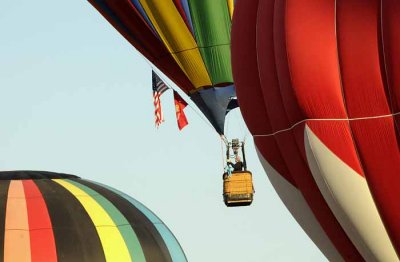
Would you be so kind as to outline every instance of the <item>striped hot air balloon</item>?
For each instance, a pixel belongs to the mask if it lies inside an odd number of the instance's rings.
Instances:
[[[243,116],[255,140],[260,159],[272,184],[289,210],[305,231],[330,261],[397,261],[400,248],[400,162],[399,143],[400,67],[400,0],[237,0],[232,30],[232,61],[235,84]]]
[[[75,176],[57,173],[37,171],[9,171],[0,173],[0,243],[0,260],[7,262],[32,261],[32,262],[77,261],[97,262],[106,261],[122,262],[127,261],[187,261],[182,249],[174,236],[158,217],[138,201],[115,189],[94,182],[81,179]]]
[[[206,117],[219,134],[223,134],[225,117],[229,103],[236,104],[232,98],[236,97],[232,76],[230,46],[231,19],[234,6],[234,0],[117,0],[88,0],[92,5],[145,57],[167,76],[188,95]]]

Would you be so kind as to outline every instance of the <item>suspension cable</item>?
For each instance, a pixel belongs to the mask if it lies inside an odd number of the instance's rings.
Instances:
[[[136,53],[140,55],[143,59],[150,67],[153,71],[156,71],[158,76],[162,81],[170,83],[167,85],[171,89],[179,93],[174,87],[171,87],[174,85],[171,85],[169,79],[165,79],[163,74],[159,69],[137,50],[135,49],[134,49]],[[191,102],[186,101],[188,105],[202,121],[206,123],[208,127],[212,128],[213,134],[215,131],[215,129],[211,124],[204,116],[203,114],[199,112],[200,111],[191,104],[194,102],[190,101]],[[227,138],[224,134],[220,134],[222,152],[223,154],[223,144],[228,145],[228,142]],[[223,158],[223,168],[224,170],[225,164],[224,155]],[[190,100],[192,99],[187,99]]]

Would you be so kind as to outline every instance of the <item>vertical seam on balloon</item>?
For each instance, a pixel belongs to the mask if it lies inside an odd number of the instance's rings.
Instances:
[[[83,191],[97,202],[107,213],[113,221],[116,226],[120,232],[125,242],[127,248],[130,254],[133,261],[145,261],[145,257],[143,253],[143,250],[136,234],[130,224],[121,212],[117,208],[113,203],[104,196],[99,193],[95,190],[83,184],[73,180],[67,179],[66,181],[74,185]],[[128,233],[124,232],[120,227],[128,227]],[[134,250],[129,249],[130,245],[134,247]],[[117,223],[119,220],[123,220],[121,224]]]
[[[285,32],[284,33],[285,39],[284,45],[285,43],[285,50],[287,61],[287,67],[289,79],[289,82],[292,89],[293,89],[292,75],[291,68],[291,59],[288,52],[287,43],[288,35],[287,37],[288,32],[287,27],[287,22],[286,20],[288,16],[287,14],[288,6],[287,8],[288,3],[288,0],[285,0],[285,9],[284,24],[284,28]],[[296,138],[297,137],[294,137],[295,143],[295,145],[301,157],[302,161],[303,164],[309,169],[307,166],[307,160],[302,156],[301,152],[301,146]],[[296,94],[295,96],[297,104],[299,104],[299,101]],[[290,124],[290,121],[287,113],[286,112],[289,121],[288,121]],[[294,132],[292,135],[295,136]],[[311,170],[310,173],[311,177],[312,176],[311,174]],[[282,97],[282,92],[281,95]]]
[[[284,37],[285,53],[287,61],[287,69],[291,87],[293,87],[292,79],[291,64],[291,60],[288,52],[287,43],[288,36],[287,23],[287,17],[288,17],[287,13],[288,7],[287,9],[288,1],[289,0],[283,0],[285,1],[285,5],[284,24]],[[298,106],[299,102],[297,95],[294,95],[297,104]],[[288,121],[290,124],[289,114],[287,114],[289,121]],[[281,95],[283,98],[282,94]],[[293,88],[292,89],[293,91]]]
[[[322,199],[322,200],[328,209],[328,212],[331,217],[332,215],[332,222],[337,224],[339,230],[341,230],[345,236],[346,236],[348,241],[352,244],[352,248],[359,254],[359,253],[355,246],[351,242],[346,233],[341,226],[339,222],[330,209],[328,204],[326,200],[324,198],[321,192],[319,192],[319,194]],[[340,240],[336,238],[336,239],[332,236],[328,235],[325,228],[321,226],[328,237],[340,254],[342,256],[347,253],[347,251],[342,249],[340,250],[337,244],[341,241]],[[309,174],[318,190],[319,190],[318,186],[312,175],[311,171],[307,164],[307,160],[305,155],[305,158],[302,157],[302,159],[307,169],[308,167]],[[291,66],[291,61],[288,52],[287,48],[286,51],[288,66],[289,75],[290,79],[292,79]],[[300,146],[296,138],[295,139],[296,145],[299,151],[300,153],[301,151]],[[286,23],[285,24],[285,45],[287,42],[287,36]],[[285,18],[289,17],[286,14]],[[285,12],[287,12],[287,8],[286,7]],[[335,8],[336,6],[336,0],[335,1]],[[335,14],[336,12],[336,7],[335,9]],[[304,129],[305,127],[307,125],[304,125]],[[287,4],[287,0],[286,1],[286,6]],[[296,97],[296,101],[297,99],[297,95]],[[286,18],[285,21],[286,22]]]
[[[151,222],[152,222],[154,226],[159,233],[161,237],[162,237],[166,244],[169,243],[165,237],[159,230],[156,226],[156,224],[161,224],[165,226],[168,230],[168,232],[172,237],[174,240],[175,244],[177,244],[180,248],[180,250],[184,258],[187,260],[186,256],[180,244],[177,239],[167,225],[164,224],[160,218],[143,204],[139,201],[122,192],[118,190],[108,186],[95,181],[90,181],[91,183],[104,187],[113,192],[117,194],[126,200],[141,212],[142,212],[145,217]],[[154,219],[150,218],[148,214],[149,214],[154,217]],[[157,223],[153,221],[157,219]],[[172,256],[171,252],[170,255]]]
[[[367,186],[371,193],[372,195],[372,191],[370,189],[367,177],[365,174],[365,171],[364,164],[361,158],[359,151],[358,146],[355,140],[352,128],[350,124],[350,118],[349,121],[349,129],[350,133],[353,143],[356,154],[362,171],[367,181]],[[374,201],[375,207],[378,211],[379,213],[378,207],[377,207],[375,202]],[[338,54],[339,60],[340,62],[339,48],[338,49]],[[342,75],[340,69],[340,76]],[[343,95],[343,99],[345,99],[344,94]],[[346,109],[346,114],[347,112],[347,106]],[[344,90],[343,84],[342,87]],[[341,83],[342,85],[342,80]]]
[[[122,262],[116,258],[121,259],[118,255],[122,255],[122,261],[131,261],[132,259],[130,255],[129,250],[121,233],[108,212],[93,198],[84,191],[78,187],[65,180],[61,179],[53,179],[53,181],[64,187],[67,190],[79,201],[89,215],[93,222],[102,244],[105,256],[107,261]],[[108,234],[102,230],[106,228],[110,229],[114,228],[118,231],[111,232],[111,236],[115,242],[111,242],[111,237],[110,239]],[[102,225],[98,222],[105,222],[109,225]]]
[[[288,0],[285,0],[284,29],[284,44],[285,52],[287,63],[287,69],[289,80],[290,88],[293,89],[292,75],[291,68],[291,61],[288,50],[287,45],[288,34],[287,25],[287,20],[288,14],[287,16],[288,9],[287,4],[288,6]],[[294,148],[296,148],[298,153],[300,156],[301,161],[305,167],[305,168],[309,170],[308,166],[307,165],[307,160],[303,157],[301,152],[302,152],[298,141],[295,136],[294,132],[291,132],[294,140]],[[289,124],[290,122],[289,115],[287,111],[285,105],[284,107],[287,118]],[[282,99],[283,104],[285,104],[283,98],[282,92],[280,92]],[[297,105],[299,102],[297,96],[295,95]],[[278,82],[280,86],[279,76],[278,74]],[[309,175],[312,176],[310,171]],[[282,91],[281,87],[279,91]],[[334,242],[331,239],[332,243]]]
[[[276,62],[277,60],[277,54],[276,49],[277,51],[276,45],[274,40],[275,22],[276,6],[277,2],[278,1],[274,0],[274,11],[273,16],[274,18],[272,23],[273,47],[275,65],[276,77],[279,90],[279,95],[282,102],[283,112],[286,118],[288,124],[289,122],[290,124],[289,115],[287,109],[284,102],[282,91],[282,84],[279,75]],[[284,39],[285,56],[288,60],[288,57],[286,39],[286,24],[287,0],[285,0],[285,4],[283,17],[283,21]],[[278,143],[278,139],[274,135],[275,144],[276,144],[279,151],[282,159],[286,165],[288,167],[288,163],[285,157],[283,157],[283,153],[282,149],[279,145]],[[301,192],[301,191],[292,172],[288,169],[290,168],[286,168],[288,173],[290,175],[295,187]],[[288,68],[289,75],[289,79],[291,79],[291,76],[289,68],[289,61],[288,61],[287,70]],[[297,149],[297,143],[298,142],[294,141],[296,145],[295,146]],[[315,217],[316,219],[315,214],[311,214]],[[267,112],[268,114],[268,109]]]
[[[160,27],[160,23],[154,23],[153,20],[156,21],[156,16],[152,13],[151,15],[147,14],[154,25],[157,31],[160,35],[161,40],[163,44],[166,48],[174,60],[182,71],[187,77],[190,81],[191,82],[193,82],[193,74],[191,74],[192,77],[189,76],[189,71],[187,70],[188,66],[184,66],[183,60],[178,58],[178,56],[174,55],[175,51],[176,50],[173,50],[171,45],[170,42],[166,36],[159,33]],[[212,82],[206,67],[205,65],[196,41],[195,37],[193,37],[189,29],[189,34],[193,41],[194,46],[195,47],[189,50],[197,50],[199,59],[201,59],[203,62],[202,68],[206,74],[206,77],[204,74],[203,76],[208,78],[206,79],[203,78],[202,75],[198,75],[195,77],[195,81],[200,82],[206,82],[212,84]],[[147,8],[142,5],[145,11],[148,9],[151,10],[150,6],[147,6]],[[182,23],[185,24],[184,20],[180,16],[176,19],[181,19]],[[202,86],[194,85],[195,89],[196,89]],[[175,5],[171,2],[175,8],[176,9]],[[140,4],[141,2],[145,0],[140,0]],[[179,14],[178,10],[175,11]],[[154,5],[156,5],[155,2]]]
[[[351,233],[350,235],[355,237],[357,239],[363,244],[361,245],[365,247],[367,246],[365,242],[359,233],[355,229],[355,227],[350,218],[346,212],[340,208],[340,212],[344,218],[351,226],[351,227],[347,229],[351,231],[348,233],[345,229],[340,222],[340,220],[335,217],[341,227],[347,236],[356,248],[359,253],[361,254],[361,253],[354,244],[352,238],[350,238],[349,233]],[[336,206],[340,206],[330,186],[326,181],[325,177],[324,176],[320,176],[323,180],[325,185],[329,191],[329,194],[332,198],[336,204]],[[318,159],[315,155],[314,150],[312,144],[308,142],[308,144],[311,150],[311,152],[320,172],[322,171],[320,163]],[[312,132],[312,131],[306,124],[305,134],[305,138],[307,137],[308,141],[311,141],[308,132]],[[368,257],[366,260],[372,259],[373,255],[372,257]],[[306,130],[307,128],[311,130],[310,131]],[[327,203],[328,204],[328,201],[326,201]],[[329,205],[329,208],[331,208]],[[333,211],[332,212],[334,215]]]
[[[8,192],[10,184],[10,181],[4,180],[5,181],[1,181],[0,189],[1,189],[0,193],[2,198],[0,207],[2,211],[1,212],[1,219],[0,221],[2,222],[0,225],[1,230],[0,231],[1,236],[0,249],[0,261],[4,261],[4,257],[5,237],[5,230],[6,214],[6,210],[8,199]]]
[[[383,1],[381,0],[380,3],[380,20],[379,18],[380,26],[380,34],[378,37],[380,36],[381,44],[381,45],[378,44],[379,51],[380,57],[381,66],[381,70],[384,70],[384,75],[382,81],[384,86],[388,93],[389,99],[390,110],[392,114],[395,112],[395,106],[393,100],[393,96],[391,87],[388,78],[389,80],[389,75],[386,56],[387,54],[385,51],[384,29],[383,14]],[[396,122],[394,118],[393,120],[395,123],[394,125],[397,132],[396,133],[396,137],[399,138],[400,134],[400,128],[398,124]]]
[[[275,42],[276,41],[272,40],[273,49],[274,54],[275,68],[277,82],[279,89],[280,100],[282,101],[283,109],[284,114],[286,118],[286,122],[289,123],[290,123],[289,116],[287,109],[284,102],[283,97],[281,86],[281,83],[278,72],[277,71],[277,67],[276,63],[277,59],[276,48]],[[273,26],[272,30],[273,38],[274,40],[274,32],[275,28],[274,24],[275,19],[273,21]],[[285,52],[287,59],[288,57],[288,55],[286,45],[286,39],[285,42]],[[276,0],[274,0],[274,10],[275,10]],[[285,29],[284,29],[286,32],[286,24],[284,21],[284,25]],[[275,17],[275,11],[274,12],[274,17]],[[290,75],[290,70],[289,72],[289,77]],[[286,0],[285,1],[285,3],[287,3]],[[285,7],[285,11],[286,13],[286,9]]]
[[[154,225],[159,222],[154,223],[145,216],[143,212],[134,206],[128,200],[123,197],[123,193],[105,185],[93,181],[81,180],[74,180],[96,191],[112,202],[121,212],[126,218],[128,223],[137,230],[138,239],[142,246],[146,261],[160,261],[162,260],[160,256],[164,256],[165,260],[172,262],[172,260],[168,252],[168,249],[164,241]]]
[[[335,25],[335,29],[336,47],[336,51],[338,64],[339,80],[340,84],[342,101],[344,106],[345,113],[347,118],[349,118],[345,96],[344,86],[343,84],[341,67],[341,63],[339,51],[340,49],[339,44],[339,40],[337,28],[337,0],[335,0],[335,22],[334,20]]]
[[[379,26],[378,39],[379,43],[378,44],[379,59],[380,65],[380,69],[384,71],[384,75],[382,75],[382,82],[384,87],[387,92],[389,100],[389,104],[391,113],[395,112],[393,107],[394,107],[393,103],[391,90],[389,86],[387,66],[386,59],[384,35],[383,20],[383,2],[384,1],[380,0],[379,19],[378,18]]]
[[[192,30],[192,26],[191,28],[190,23],[187,17],[187,15],[182,6],[182,4],[181,0],[173,0],[173,2],[176,8],[180,14],[185,23],[187,28],[192,34],[192,35],[194,34]],[[180,5],[176,3],[178,2],[176,1],[179,1]]]
[[[232,20],[233,12],[231,12],[230,3],[229,4],[230,0],[226,0],[227,9],[228,9],[231,20]]]
[[[347,122],[348,122],[349,133],[353,143],[355,154],[356,152],[357,159],[364,176],[367,182],[367,187],[369,190],[371,194],[372,194],[365,171],[364,164],[361,158],[358,147],[357,143],[354,136],[352,127],[351,126],[347,107],[345,97],[344,89],[344,85],[342,79],[342,70],[340,56],[340,51],[339,38],[338,36],[339,34],[337,30],[337,0],[335,0],[335,30],[337,42],[337,48],[338,62],[339,72],[340,82],[342,90],[342,96],[343,102],[345,106],[345,111],[348,118]],[[379,215],[380,215],[379,209],[376,205],[375,200],[373,203]],[[382,217],[381,219],[382,223],[383,223]]]
[[[275,66],[276,78],[279,90],[279,95],[282,102],[283,111],[285,118],[286,116],[287,123],[290,123],[289,119],[288,114],[283,98],[281,86],[282,86],[281,82],[277,68],[276,62],[277,60],[276,45],[274,40],[274,36],[273,37],[273,44],[272,42],[273,47]],[[282,149],[279,145],[278,140],[276,136],[274,136],[274,140],[277,147],[280,153],[281,157],[284,162],[286,166],[289,166],[287,161],[285,157],[282,156],[284,155]],[[289,168],[286,168],[289,175],[290,175],[295,187],[301,192],[295,178]],[[286,45],[286,34],[285,32],[284,42],[285,54],[286,58],[288,58],[287,50]],[[286,32],[286,26],[285,19],[286,15],[284,14],[283,15],[283,27]],[[275,18],[272,23],[272,34],[274,35],[275,25]],[[277,1],[275,0],[274,0],[274,18],[275,16],[276,5]],[[286,13],[287,8],[286,7],[287,1],[285,0],[285,13]],[[295,146],[297,149],[297,142],[295,141],[296,145]],[[289,69],[289,67],[287,64],[287,68]],[[266,109],[266,110],[268,114],[268,110]],[[272,123],[271,126],[272,128]]]
[[[43,194],[43,197],[46,203],[53,226],[57,254],[61,261],[70,260],[75,260],[80,257],[83,261],[89,261],[94,259],[97,261],[106,261],[104,250],[100,239],[94,224],[89,215],[75,196],[69,191],[61,185],[50,179],[41,179],[36,181],[37,186]],[[68,238],[65,237],[65,232],[68,232]],[[90,237],[90,241],[86,240]]]
[[[31,261],[41,261],[37,259],[46,258],[50,261],[57,261],[57,257],[56,246],[53,229],[47,206],[41,193],[35,182],[32,180],[23,180],[22,182],[24,190],[26,202],[27,210],[27,215],[30,233],[31,253]],[[34,247],[39,243],[47,246],[47,248],[43,250],[42,254],[40,254],[38,258],[36,257]],[[40,237],[35,237],[32,233],[33,230],[49,230],[44,239],[42,234]],[[35,223],[35,219],[36,221],[40,220],[42,223],[46,223],[43,228],[32,228],[32,223]],[[35,209],[32,209],[32,200],[35,199],[40,202],[39,205],[34,205]],[[44,221],[35,213],[41,212],[45,215]],[[27,197],[29,193],[38,194],[33,199]],[[31,184],[31,188],[29,188],[29,184]]]
[[[277,68],[276,62],[277,60],[276,46],[275,41],[272,41],[274,56],[276,78],[279,90],[279,96],[283,106],[282,105],[284,115],[287,123],[290,123],[289,116],[289,114],[285,105],[282,92],[282,85]],[[289,81],[291,84],[291,75],[289,61],[289,55],[288,55],[286,39],[287,39],[286,34],[286,17],[287,17],[286,13],[287,9],[286,4],[287,6],[287,1],[285,0],[285,11],[283,25],[285,33],[284,42],[285,55],[288,63],[287,62],[287,67],[289,75]],[[274,35],[275,26],[274,25],[274,21],[276,20],[273,20],[273,24],[272,33]],[[275,10],[276,0],[274,0],[274,10]],[[275,15],[275,11],[274,12],[274,17]]]
[[[142,11],[141,13],[133,2],[132,4],[132,0],[129,0],[128,3],[140,17],[141,19],[153,33],[161,42],[160,36],[158,34],[151,21],[148,17],[145,11],[141,5],[139,0],[138,1],[137,3],[141,6],[144,14],[142,14]]]
[[[21,180],[12,180],[10,183],[7,199],[5,226],[4,260],[5,262],[9,261],[12,262],[15,258],[14,256],[16,252],[22,254],[31,261],[31,253],[30,240],[29,223],[27,214],[28,210],[27,209],[25,196]],[[28,228],[9,228],[10,219],[10,214],[15,213],[19,213],[20,220],[17,226],[20,227],[26,226]],[[17,205],[11,203],[10,198],[10,193],[15,193],[14,191],[18,192],[21,196],[17,198],[23,201],[23,210],[19,209]],[[25,237],[20,237],[18,241],[14,239],[8,239],[12,236],[6,233],[16,233],[12,231],[25,231],[24,233],[26,234],[28,239],[23,238]],[[11,245],[7,249],[7,244]],[[20,248],[15,248],[17,246]],[[10,190],[13,189],[13,191]]]
[[[134,261],[144,261],[143,257],[138,257],[131,252],[133,251],[128,248],[129,244],[132,244],[132,241],[129,241],[129,234],[127,237],[121,227],[127,226],[131,229],[129,233],[136,236],[132,229],[130,225],[119,211],[115,207],[113,204],[101,195],[93,190],[79,183],[72,180],[67,179],[65,181],[75,186],[81,190],[85,193],[97,203],[107,214],[111,219],[124,241],[126,247],[130,255],[130,258]],[[119,218],[125,221],[119,221],[122,223],[118,223]],[[139,250],[141,250],[140,243],[139,245]]]
[[[338,11],[337,13],[338,0],[335,0],[335,33],[336,43],[337,57],[338,65],[339,79],[341,90],[342,101],[344,105],[344,107],[345,113],[347,117],[347,121],[345,120],[347,122],[348,128],[357,158],[359,164],[364,177],[365,177],[365,169],[361,160],[361,159],[357,145],[356,141],[354,137],[353,131],[350,123],[348,110],[346,101],[345,90],[343,81],[342,76],[342,70],[340,54],[339,33],[337,29],[338,19]]]
[[[110,14],[110,10],[101,6],[98,2],[98,0],[88,0],[115,28],[134,48],[135,52],[141,55],[148,64],[153,67],[152,63],[157,64],[157,66],[162,66],[164,70],[168,67],[161,61],[168,61],[173,62],[177,69],[180,73],[177,78],[172,76],[170,77],[174,83],[181,83],[182,89],[187,93],[191,90],[195,89],[192,83],[188,77],[182,70],[179,66],[166,48],[162,44],[161,40],[158,39],[160,45],[165,48],[164,52],[158,55],[153,55],[147,50],[136,36],[126,29],[126,27],[115,19],[115,15],[111,16]],[[134,9],[136,16],[139,16],[139,19],[142,20],[136,10]]]
[[[203,57],[203,53],[201,50],[201,49],[198,44],[199,39],[197,39],[197,32],[195,23],[193,23],[193,17],[192,11],[191,2],[188,0],[188,7],[191,18],[193,31],[193,37],[196,43],[196,46],[200,54],[204,67],[206,71],[212,87],[214,87],[214,82],[211,74],[205,61],[205,58]],[[195,88],[197,90],[202,87],[199,87]],[[205,0],[201,0],[203,1]]]
[[[310,129],[306,123],[304,132],[306,140],[305,138],[305,143],[308,141],[307,145],[308,144],[311,150],[311,152],[320,172],[321,172],[322,169],[319,161],[314,152],[313,145],[309,142],[310,140],[309,132],[312,132],[311,127]],[[336,199],[335,195],[331,189],[330,185],[326,181],[325,177],[323,176],[319,176],[323,179],[324,183],[328,189],[329,190],[329,194],[335,202],[339,207],[339,205]],[[350,221],[346,213],[342,212],[345,215],[346,219]],[[338,219],[339,225],[343,228],[339,221]],[[352,228],[353,230],[353,227]],[[346,234],[347,236],[347,233]]]
[[[194,31],[192,19],[190,10],[188,0],[178,0],[182,5],[183,10],[187,18],[188,22],[190,28],[189,29],[191,32],[194,38]],[[185,7],[186,6],[189,12],[186,12]],[[186,4],[186,5],[184,4],[185,2]]]
[[[377,205],[374,197],[374,203],[379,215],[380,215],[381,219],[384,224],[386,231],[390,238],[390,235],[387,228],[382,216],[380,208]],[[366,179],[367,181],[367,185],[370,190],[371,194],[373,193],[370,188],[369,185],[369,181],[368,176],[364,175]],[[383,39],[382,28],[379,28],[381,32],[382,42],[383,45]],[[392,103],[388,103],[390,104],[390,111],[393,112],[392,109]],[[360,164],[362,167],[363,163],[363,162],[360,157]],[[381,20],[383,18],[382,13],[380,13],[379,12]],[[398,131],[398,128],[396,124],[394,124],[396,129]],[[378,50],[380,53],[379,43],[378,44]],[[384,86],[385,84],[385,83],[382,78],[382,82]],[[357,154],[358,156],[358,150],[355,146]],[[380,4],[381,12],[382,12],[382,5],[381,5]],[[398,132],[396,134],[396,138],[398,138]],[[382,69],[381,65],[380,64],[380,69]],[[381,22],[381,27],[382,25],[382,20]],[[381,58],[379,55],[379,59]],[[393,117],[392,120],[393,121],[394,121]],[[364,174],[365,174],[364,170],[363,169]],[[379,36],[380,35],[376,36],[379,37]],[[381,62],[380,60],[379,63]],[[386,74],[386,69],[385,72]],[[386,85],[385,88],[387,87]],[[393,241],[392,243],[394,244]],[[377,40],[379,41],[379,39]],[[382,1],[381,3],[382,4]],[[351,129],[351,126],[350,127]],[[397,250],[396,251],[397,253]]]
[[[276,66],[276,50],[275,46],[274,37],[272,36],[272,41],[274,56],[275,65],[274,67],[276,75],[277,84],[279,89],[279,92],[282,103],[283,104],[283,99],[281,91],[281,85],[279,79],[279,77]],[[259,69],[258,71],[258,72],[260,87],[261,92],[263,95],[262,97],[265,110],[268,116],[268,120],[271,127],[271,132],[273,129],[273,125],[268,113],[268,109],[266,105],[266,102],[264,97],[264,92],[262,86],[260,71]],[[284,162],[287,167],[288,163],[285,157],[283,157],[283,153],[282,149],[279,145],[278,140],[274,135],[273,138],[280,155],[281,160]],[[287,168],[286,169],[286,170],[288,174],[291,178],[291,182],[295,184],[292,185],[297,188],[299,190],[297,183],[293,176],[292,172]],[[274,28],[276,0],[272,0],[274,1],[274,5],[272,27],[272,35],[274,34]],[[257,37],[258,39],[258,17],[256,23],[256,37],[255,41],[256,45],[256,50],[258,49],[257,46],[258,42]],[[287,122],[289,122],[286,108],[283,106],[284,112],[283,112],[287,120]],[[256,52],[257,60],[257,68],[260,69],[259,68],[258,62],[260,59],[258,53],[259,52]],[[259,11],[260,11],[259,7],[260,3],[258,4],[257,13],[257,18],[258,16],[259,18]]]

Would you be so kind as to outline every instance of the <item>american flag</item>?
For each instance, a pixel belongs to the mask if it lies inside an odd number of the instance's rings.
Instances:
[[[157,127],[161,124],[164,120],[161,107],[161,103],[160,98],[163,93],[169,89],[169,88],[158,76],[153,70],[152,73],[152,79],[153,97],[153,101],[155,108],[155,123]]]

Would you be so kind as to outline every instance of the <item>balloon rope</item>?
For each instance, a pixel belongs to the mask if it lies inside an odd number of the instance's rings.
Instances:
[[[208,120],[192,105],[192,102],[189,102],[190,98],[189,99],[185,99],[185,102],[186,100],[188,106],[193,110],[200,119],[210,127],[213,132],[216,132],[215,128],[214,128]],[[177,92],[179,91],[177,91],[169,86],[172,89]],[[163,81],[165,81],[164,79],[160,77]]]
[[[334,119],[336,118],[328,119],[305,119],[298,122],[294,124],[290,127],[286,129],[279,130],[275,132],[268,134],[254,134],[253,137],[267,137],[290,131],[296,127],[297,126],[308,121],[355,121],[364,120],[375,119],[386,118],[395,116],[400,115],[400,111],[396,113],[384,115],[367,117],[355,118],[340,118]]]
[[[228,142],[226,136],[224,135],[220,135],[221,146],[222,164],[222,169],[224,172],[225,168],[225,162],[224,145],[226,146]],[[198,109],[197,109],[191,105],[192,102],[186,104],[198,115],[200,119],[204,122],[212,129],[213,133],[215,132],[215,129],[205,117],[200,113]],[[149,61],[145,58],[145,60],[153,70],[158,72],[158,75],[162,81],[167,82],[169,82],[162,76],[163,74]],[[169,83],[168,87],[174,91],[178,92],[178,91],[171,87],[171,86]]]
[[[239,117],[239,110],[237,109],[235,113],[236,120],[238,124],[241,134],[242,140],[245,141],[247,136],[246,132],[245,132],[243,123],[241,119]]]
[[[224,141],[225,140],[221,139],[221,153],[222,159],[221,157],[222,161],[222,169],[224,172],[225,168],[225,161],[224,146]]]
[[[226,115],[225,116],[225,125],[226,127],[224,131],[225,131],[226,135],[226,137],[230,137],[230,131],[229,133],[230,129],[230,115],[228,114]]]

